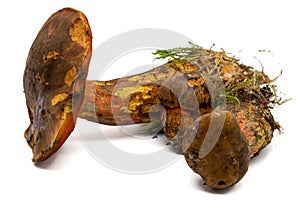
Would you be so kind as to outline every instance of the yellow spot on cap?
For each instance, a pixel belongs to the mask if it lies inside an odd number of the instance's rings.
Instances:
[[[43,59],[46,60],[54,59],[58,59],[59,55],[59,53],[55,51],[52,51],[48,52],[48,54],[46,56],[45,55]]]
[[[57,103],[63,101],[68,97],[68,93],[60,93],[62,94],[58,94],[52,98],[52,101],[51,99],[52,106],[56,105]]]
[[[89,28],[87,24],[85,23],[83,19],[78,18],[72,25],[70,28],[69,33],[70,36],[72,41],[76,42],[83,47],[86,47],[88,42],[89,35],[88,32]]]
[[[77,74],[77,70],[76,67],[73,66],[70,70],[68,70],[65,76],[65,80],[64,78],[65,83],[69,86],[71,86],[71,85],[76,78]]]

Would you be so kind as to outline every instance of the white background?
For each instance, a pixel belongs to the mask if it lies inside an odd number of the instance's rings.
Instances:
[[[0,52],[1,58],[0,89],[1,93],[0,104],[1,111],[0,180],[0,199],[92,199],[178,199],[182,198],[217,199],[251,199],[300,197],[297,190],[300,178],[299,173],[299,144],[300,138],[299,129],[299,93],[298,85],[300,32],[299,27],[300,16],[298,2],[289,0],[279,1],[219,1],[213,0],[199,1],[164,1],[160,0],[144,1],[119,1],[113,0],[100,3],[85,1],[56,1],[52,0],[36,1],[1,1],[0,6],[1,25],[0,34],[1,41]],[[278,82],[280,90],[294,99],[275,110],[274,115],[284,128],[284,134],[275,133],[272,143],[256,158],[252,160],[248,173],[236,186],[228,190],[216,192],[201,186],[200,178],[187,166],[183,157],[170,166],[158,172],[140,175],[124,174],[110,169],[93,159],[81,144],[78,135],[75,131],[58,153],[48,161],[39,166],[35,166],[31,161],[31,151],[24,139],[23,134],[29,123],[23,90],[22,79],[26,58],[30,47],[40,28],[50,15],[63,7],[72,7],[82,11],[87,15],[93,32],[93,46],[95,47],[115,35],[138,28],[163,28],[178,32],[191,38],[199,44],[208,48],[214,43],[228,51],[235,52],[242,50],[246,52],[256,52],[260,49],[271,50],[274,54],[273,61],[263,63],[267,71],[278,73],[282,67],[284,73]],[[275,60],[281,64],[269,66]]]

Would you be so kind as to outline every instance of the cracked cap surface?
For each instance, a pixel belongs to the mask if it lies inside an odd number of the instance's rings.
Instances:
[[[29,126],[25,132],[25,137],[33,152],[33,162],[39,162],[47,159],[57,151],[65,141],[73,130],[75,126],[75,121],[82,103],[88,69],[92,48],[92,33],[87,19],[82,12],[69,8],[65,8],[55,13],[48,19],[39,32],[31,47],[26,63],[26,68],[24,73],[23,82],[24,89],[30,122]]]

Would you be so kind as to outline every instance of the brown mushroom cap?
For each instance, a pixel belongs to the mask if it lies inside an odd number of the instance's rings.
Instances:
[[[229,111],[219,111],[207,114],[200,117],[198,131],[195,136],[192,132],[196,129],[191,129],[191,133],[187,132],[186,138],[184,140],[184,145],[187,150],[185,153],[185,158],[191,169],[202,177],[205,184],[214,189],[222,189],[227,188],[237,183],[245,174],[247,172],[250,159],[249,153],[250,153],[247,141],[239,126],[237,121]],[[223,127],[220,133],[217,127],[221,124]],[[210,132],[209,130],[209,126],[214,126]]]
[[[65,8],[52,15],[42,27],[33,43],[28,56],[23,81],[27,107],[30,119],[30,124],[25,133],[25,137],[33,152],[33,161],[38,162],[46,159],[56,152],[68,137],[75,127],[75,122],[83,100],[85,85],[92,48],[92,35],[88,21],[84,14],[79,11],[69,8]]]

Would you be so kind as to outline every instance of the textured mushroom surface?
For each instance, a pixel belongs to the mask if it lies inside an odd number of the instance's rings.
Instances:
[[[186,136],[183,141],[183,145],[187,149],[185,153],[185,158],[188,164],[194,172],[198,174],[202,177],[205,184],[214,189],[223,189],[231,186],[237,183],[245,174],[247,172],[250,159],[249,153],[250,153],[247,141],[236,120],[230,112],[226,111],[217,111],[201,116],[199,120],[199,127],[190,129],[186,134]],[[195,130],[198,133],[195,135]]]
[[[92,47],[92,34],[87,19],[84,14],[79,11],[69,8],[65,8],[52,15],[43,26],[32,45],[27,59],[23,82],[30,122],[29,126],[25,132],[25,137],[33,152],[33,162],[43,161],[56,152],[73,130],[75,125],[75,121],[83,100],[85,84]]]

